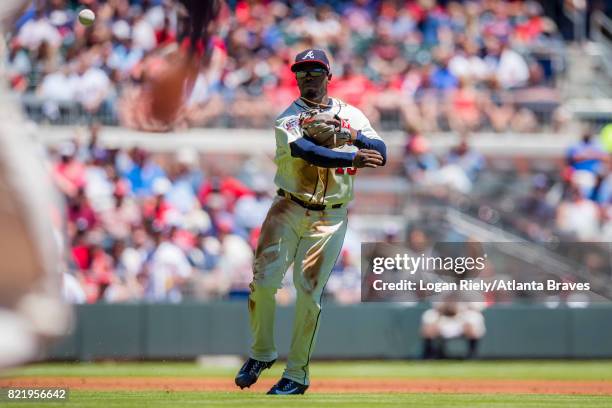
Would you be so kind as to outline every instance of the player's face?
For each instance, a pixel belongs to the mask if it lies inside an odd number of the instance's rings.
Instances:
[[[317,101],[323,98],[327,93],[327,87],[330,75],[324,67],[319,64],[313,63],[307,63],[299,65],[299,70],[295,72],[296,78],[301,95],[301,96],[311,100]]]

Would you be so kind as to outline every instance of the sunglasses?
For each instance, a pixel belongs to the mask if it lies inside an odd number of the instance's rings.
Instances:
[[[301,79],[305,78],[308,75],[312,77],[320,77],[324,75],[327,75],[327,70],[326,70],[322,68],[313,68],[307,71],[297,71],[295,72],[296,78]]]

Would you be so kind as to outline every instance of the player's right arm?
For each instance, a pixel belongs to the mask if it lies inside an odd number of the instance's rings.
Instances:
[[[315,166],[326,168],[351,167],[353,163],[356,153],[354,152],[338,152],[322,146],[320,146],[302,137],[289,144],[292,157],[300,158]]]

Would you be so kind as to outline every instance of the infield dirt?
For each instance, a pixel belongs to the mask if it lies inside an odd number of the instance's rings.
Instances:
[[[550,394],[573,395],[612,395],[612,381],[522,380],[491,379],[489,380],[477,379],[323,379],[313,382],[308,392],[329,393],[457,393],[492,394],[500,393],[507,394]],[[210,377],[203,378],[148,377],[21,377],[0,379],[0,388],[11,387],[66,387],[77,390],[105,391],[146,390],[181,391],[239,391],[231,379]],[[263,378],[249,390],[263,393],[272,386],[277,379]]]

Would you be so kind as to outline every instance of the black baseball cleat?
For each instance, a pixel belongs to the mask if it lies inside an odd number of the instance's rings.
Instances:
[[[254,384],[258,379],[262,371],[269,368],[274,364],[275,360],[269,362],[265,362],[249,358],[244,364],[239,371],[235,379],[235,384],[242,389],[248,387],[247,388]]]
[[[308,385],[301,384],[289,379],[281,378],[279,382],[272,387],[267,393],[267,395],[299,395],[304,394],[307,389],[308,389]]]

